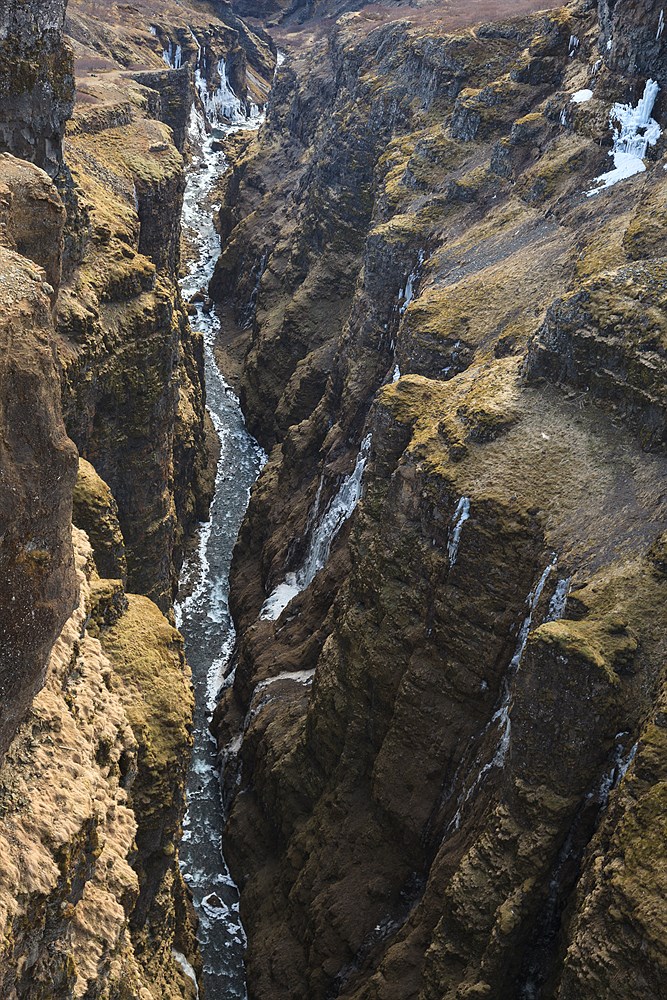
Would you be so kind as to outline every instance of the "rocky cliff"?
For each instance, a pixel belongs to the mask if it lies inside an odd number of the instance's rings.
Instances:
[[[70,4],[71,47],[63,38],[66,1],[0,5],[2,121],[0,125],[0,439],[0,631],[2,635],[0,739],[0,924],[0,995],[9,998],[194,998],[194,969],[199,968],[190,901],[179,870],[178,852],[192,737],[192,689],[181,637],[169,621],[176,578],[188,530],[206,516],[213,476],[207,439],[214,437],[205,416],[201,342],[191,331],[179,288],[184,130],[194,99],[203,108],[220,91],[220,78],[195,61],[183,73],[165,65],[160,39],[149,29],[157,11],[149,4],[123,20],[135,43],[129,60],[121,32],[113,32],[116,5],[97,6]],[[205,48],[220,66],[229,49],[238,50],[239,80],[245,70],[240,34],[210,13],[174,4],[161,19],[162,30],[178,32],[187,18],[193,26],[195,56]],[[246,101],[259,101],[268,86],[260,72],[243,87]],[[248,59],[272,58],[257,40]],[[77,69],[77,104],[73,103],[72,48]]]
[[[271,454],[254,494],[234,559],[232,600],[239,633],[235,678],[215,714],[229,814],[225,848],[242,890],[250,996],[284,998],[629,997],[659,995],[666,978],[663,829],[664,503],[664,138],[642,148],[634,176],[612,177],[610,113],[615,101],[637,107],[648,78],[662,79],[664,57],[659,4],[577,3],[544,14],[516,4],[345,15],[329,28],[282,34],[288,54],[274,84],[266,126],[229,175],[220,225],[228,238],[211,287],[224,313],[223,357],[242,356],[239,383],[250,426]],[[640,134],[665,118],[661,93],[642,118]]]
[[[55,178],[62,166],[62,142],[65,124],[71,113],[74,95],[71,53],[62,36],[67,0],[2,0],[0,7],[0,95],[3,104],[0,113],[0,149],[35,163]]]

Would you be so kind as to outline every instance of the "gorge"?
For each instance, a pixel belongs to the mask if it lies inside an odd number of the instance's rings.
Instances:
[[[227,1000],[634,1000],[667,994],[667,801],[665,345],[667,334],[667,59],[663,3],[653,0],[345,2],[0,0],[0,568],[0,926],[0,997],[45,1000]]]

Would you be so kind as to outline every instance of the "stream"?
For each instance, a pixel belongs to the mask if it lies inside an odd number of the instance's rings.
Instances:
[[[244,959],[245,937],[239,914],[239,893],[226,865],[222,851],[223,814],[216,762],[216,746],[207,728],[234,644],[235,632],[229,609],[229,574],[234,546],[253,486],[266,456],[246,430],[239,402],[216,364],[213,348],[220,324],[214,312],[207,313],[200,303],[190,325],[204,337],[207,405],[220,440],[221,450],[209,523],[200,525],[196,548],[184,563],[175,620],[185,638],[186,654],[192,669],[195,696],[193,757],[187,785],[187,810],[180,853],[182,873],[192,893],[199,922],[198,938],[203,962],[202,990],[207,1000],[229,1000],[246,997]],[[213,142],[241,127],[256,128],[259,122],[256,116],[237,126],[220,126],[207,136],[202,114],[194,107],[189,131],[193,152],[184,199],[182,222],[192,252],[180,287],[185,301],[209,283],[221,244],[213,223],[215,181],[226,168],[224,151],[213,149]],[[194,975],[183,957],[175,953],[186,974]]]

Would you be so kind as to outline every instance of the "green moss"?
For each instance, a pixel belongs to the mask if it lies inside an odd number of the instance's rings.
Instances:
[[[184,658],[182,637],[169,623],[154,603],[143,596],[128,595],[128,610],[115,625],[102,631],[101,638],[103,647],[113,666],[113,684],[120,694],[139,745],[140,767],[145,775],[139,793],[144,809],[157,812],[174,804],[174,796],[182,797],[182,785],[191,739],[191,724],[193,701],[189,670]]]
[[[533,641],[540,642],[548,647],[557,647],[558,653],[575,662],[583,660],[603,674],[612,686],[617,686],[619,682],[617,670],[631,661],[637,650],[637,640],[611,619],[598,620],[594,619],[579,621],[561,620],[544,624],[533,632]]]
[[[78,475],[73,497],[73,520],[76,526],[81,528],[87,532],[92,545],[96,564],[100,576],[112,579],[125,579],[127,571],[123,537],[118,520],[118,509],[110,489],[97,473],[93,466],[84,459],[80,459]]]

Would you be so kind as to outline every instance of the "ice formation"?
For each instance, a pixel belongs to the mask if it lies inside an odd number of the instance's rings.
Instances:
[[[656,81],[648,80],[643,95],[635,108],[630,104],[614,104],[610,113],[610,126],[614,136],[612,149],[609,154],[614,159],[614,169],[595,178],[595,186],[587,192],[589,197],[629,177],[646,170],[644,160],[649,146],[654,146],[662,135],[662,128],[651,116],[660,87]]]
[[[282,583],[278,585],[264,603],[260,613],[260,618],[266,620],[277,620],[283,611],[294,597],[308,587],[316,575],[327,563],[332,543],[343,525],[353,513],[361,497],[363,476],[370,452],[371,433],[363,439],[352,473],[345,477],[319,523],[312,532],[307,552],[302,565],[295,573],[289,573]],[[317,510],[322,489],[318,489],[318,494],[315,502]],[[316,519],[311,516],[308,523],[312,523]]]
[[[571,103],[578,104],[585,103],[591,100],[593,96],[593,92],[589,89],[582,89],[575,93],[571,98]]]
[[[457,559],[461,535],[464,523],[469,519],[470,513],[470,498],[463,496],[459,501],[453,516],[448,545],[448,553],[450,569],[455,565]]]

